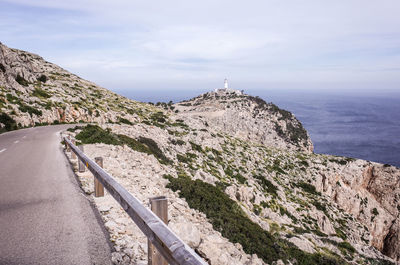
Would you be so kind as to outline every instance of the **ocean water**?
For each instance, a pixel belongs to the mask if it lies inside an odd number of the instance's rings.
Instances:
[[[384,97],[377,97],[346,95],[313,94],[309,93],[299,94],[284,95],[277,93],[273,95],[259,95],[268,102],[273,102],[280,107],[288,110],[295,114],[309,133],[314,145],[314,152],[317,153],[337,155],[363,159],[383,163],[389,164],[400,167],[400,97],[394,96],[390,98]]]
[[[245,92],[254,96],[259,96],[268,102],[272,102],[282,108],[294,113],[309,133],[314,145],[314,153],[329,154],[357,158],[394,165],[400,168],[400,95],[388,96],[368,96],[360,95],[319,93],[303,91],[296,92],[290,91],[259,90]],[[160,101],[167,102],[171,100],[175,102],[196,96],[206,91],[174,91],[170,90],[153,93],[127,92],[122,94],[133,99],[146,102],[156,102]]]

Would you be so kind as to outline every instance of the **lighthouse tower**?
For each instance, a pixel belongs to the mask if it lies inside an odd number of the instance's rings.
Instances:
[[[228,88],[228,82],[227,78],[225,78],[224,83],[224,89],[227,90]]]

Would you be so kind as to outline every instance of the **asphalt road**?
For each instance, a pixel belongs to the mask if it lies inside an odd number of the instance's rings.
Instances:
[[[111,252],[106,233],[99,216],[81,190],[73,173],[62,151],[59,132],[71,125],[58,125],[25,129],[11,132],[0,135],[0,264],[52,264],[110,264]]]

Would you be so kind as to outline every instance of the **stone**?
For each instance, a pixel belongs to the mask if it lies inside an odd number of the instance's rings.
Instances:
[[[316,252],[313,245],[310,241],[305,238],[292,237],[287,240],[292,243],[298,247],[300,249],[306,252],[310,253],[314,253]]]
[[[173,231],[187,244],[192,248],[197,248],[200,244],[201,240],[201,236],[199,231],[194,224],[187,222],[181,222],[177,223],[170,223],[169,226],[171,229]]]

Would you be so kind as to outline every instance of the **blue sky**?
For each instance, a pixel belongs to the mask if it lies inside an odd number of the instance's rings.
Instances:
[[[333,1],[307,0],[275,0],[223,1],[207,0],[200,1],[180,0],[158,1],[130,0],[99,1],[77,0],[66,1],[52,0],[18,0],[6,1],[0,0],[0,41],[8,46],[34,52],[84,78],[117,92],[124,91],[197,90],[212,89],[222,85],[224,77],[228,77],[232,87],[240,89],[293,89],[310,89],[322,91],[362,91],[367,90],[379,93],[384,90],[400,91],[400,0],[339,0]]]

